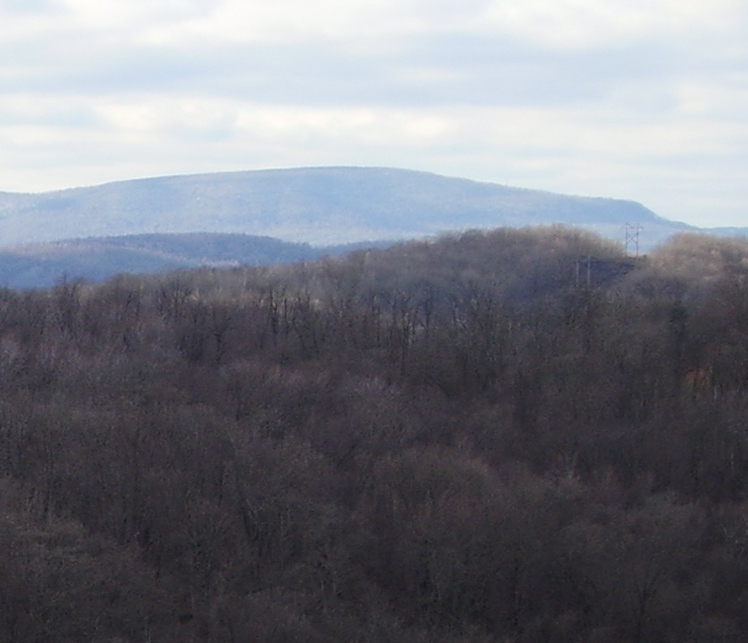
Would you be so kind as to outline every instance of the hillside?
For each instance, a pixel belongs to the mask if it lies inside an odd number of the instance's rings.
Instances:
[[[150,234],[78,239],[0,248],[0,286],[18,289],[47,288],[59,283],[62,279],[83,279],[87,281],[102,281],[120,273],[140,274],[201,267],[223,267],[235,265],[257,266],[289,263],[315,259],[325,255],[338,255],[355,250],[358,244],[313,247],[305,243],[286,242],[267,237],[238,234],[185,233],[181,234]]]
[[[594,643],[737,643],[748,640],[748,541],[746,527],[748,483],[748,241],[689,234],[678,236],[645,258],[627,258],[617,245],[574,229],[546,228],[461,233],[286,266],[209,268],[164,275],[121,276],[98,286],[65,281],[49,291],[0,291],[0,553],[0,641],[252,643]]]
[[[623,240],[622,226],[628,222],[643,225],[642,243],[648,247],[689,226],[660,218],[637,202],[563,195],[405,170],[382,168],[331,167],[222,173],[140,179],[38,194],[0,193],[0,238],[4,246],[78,238],[157,233],[185,233],[190,232],[239,233],[274,237],[286,241],[325,245],[385,239],[419,238],[444,231],[476,228],[517,227],[557,223],[583,226],[617,240]]]

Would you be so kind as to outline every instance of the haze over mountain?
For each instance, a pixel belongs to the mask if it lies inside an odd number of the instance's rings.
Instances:
[[[140,179],[36,194],[0,193],[0,285],[16,288],[48,287],[64,276],[100,280],[121,272],[149,272],[206,265],[289,263],[354,249],[347,244],[383,243],[475,228],[521,227],[553,224],[580,227],[625,244],[627,225],[640,228],[635,249],[645,252],[676,233],[696,229],[683,223],[666,220],[634,201],[563,195],[393,168],[326,167],[220,173]],[[713,232],[740,235],[740,228]]]
[[[136,234],[201,232],[253,234],[318,245],[347,243],[367,240],[414,238],[446,231],[471,228],[516,227],[554,223],[585,226],[607,236],[622,237],[621,225],[635,222],[646,228],[646,237],[656,241],[690,226],[665,220],[638,203],[623,200],[570,196],[441,176],[422,172],[384,168],[330,167],[221,173],[139,179],[37,194],[0,193],[0,246],[77,238]]]
[[[284,264],[317,259],[324,255],[343,255],[358,249],[362,244],[346,244],[334,246],[312,246],[306,243],[287,242],[265,236],[215,233],[172,233],[95,237],[24,245],[0,249],[0,286],[16,289],[29,289],[50,287],[64,279],[82,278],[88,281],[102,281],[120,273],[154,273],[201,267],[260,266]],[[366,246],[385,247],[387,242],[369,242]]]

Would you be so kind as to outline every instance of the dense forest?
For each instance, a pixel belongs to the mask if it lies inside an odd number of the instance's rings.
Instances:
[[[618,246],[578,230],[549,228],[471,232],[288,266],[197,270],[158,276],[120,276],[98,286],[70,280],[44,291],[0,291],[0,640],[4,643],[400,643],[703,643],[748,641],[748,242],[695,235],[677,236],[645,258],[628,258]]]

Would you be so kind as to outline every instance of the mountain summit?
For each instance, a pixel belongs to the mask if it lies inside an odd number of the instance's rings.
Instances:
[[[441,232],[474,228],[519,227],[558,223],[584,227],[606,236],[623,240],[622,227],[627,223],[643,225],[649,246],[689,226],[665,220],[638,203],[623,200],[570,196],[392,168],[323,167],[218,173],[141,179],[34,194],[0,193],[0,245],[4,246],[79,238],[152,233],[238,233],[269,236],[288,241],[324,245],[373,240],[421,237]]]

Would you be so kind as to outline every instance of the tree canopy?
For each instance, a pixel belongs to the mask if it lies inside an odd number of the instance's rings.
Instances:
[[[448,643],[618,641],[631,643],[742,641],[748,636],[748,413],[748,242],[690,235],[674,239],[647,257],[631,258],[609,242],[576,230],[549,228],[471,232],[288,266],[197,270],[158,276],[120,276],[98,286],[70,280],[42,292],[0,291],[0,578],[0,640],[12,642],[173,640],[213,643],[436,641]]]

